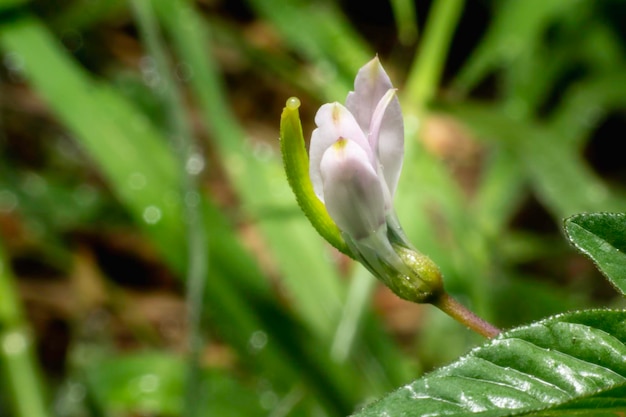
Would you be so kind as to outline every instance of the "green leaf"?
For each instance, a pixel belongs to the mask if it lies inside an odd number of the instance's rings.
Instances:
[[[417,16],[415,4],[411,1],[405,0],[391,0],[390,3],[394,17],[394,20],[396,24],[398,40],[402,45],[409,46],[413,44],[417,41],[418,33],[418,29]]]
[[[23,61],[23,76],[33,90],[47,103],[59,122],[65,126],[95,165],[119,200],[154,244],[173,271],[179,274],[185,270],[184,220],[179,199],[180,171],[170,148],[152,121],[102,79],[96,79],[76,64],[40,20],[27,16],[0,26],[0,46],[4,52],[17,54]],[[220,336],[239,352],[238,357],[258,374],[268,375],[274,390],[280,394],[292,389],[295,379],[302,380],[306,389],[310,388],[324,408],[341,415],[356,401],[364,384],[357,387],[347,367],[334,366],[323,347],[330,345],[320,337],[311,337],[308,329],[277,302],[267,279],[237,239],[228,220],[208,198],[201,200],[207,229],[210,234],[211,273],[207,283],[206,304]],[[324,259],[314,250],[305,251],[311,258],[300,258],[298,249],[289,261],[291,270],[303,271],[302,265],[310,265],[306,272],[319,279],[313,283],[300,275],[291,275],[304,281],[302,289],[314,294],[306,299],[300,297],[298,308],[308,300],[308,311],[314,312],[316,330],[324,326],[327,333],[333,331],[333,310],[339,312],[340,291],[331,291],[342,283],[333,275],[330,262],[314,264],[310,259]],[[285,236],[297,239],[291,248],[311,247],[317,242],[308,242],[307,235],[289,223],[275,221],[275,227],[284,229]],[[266,332],[271,343],[259,352],[250,353],[250,337],[258,331]],[[160,213],[160,217],[146,218],[146,208],[152,216]],[[319,289],[323,297],[318,297],[310,288]],[[336,286],[319,287],[320,282]],[[275,165],[282,179],[280,164]],[[309,227],[302,218],[301,225]],[[303,331],[295,337],[296,329]],[[250,170],[257,176],[259,171]]]
[[[322,88],[329,97],[341,97],[345,95],[352,85],[354,76],[360,67],[373,57],[374,53],[351,24],[335,2],[314,2],[303,0],[294,0],[286,2],[279,0],[248,0],[247,2],[253,10],[279,33],[286,44],[300,56],[304,56],[323,77]]]
[[[355,415],[359,417],[378,416],[466,416],[479,415],[483,417],[518,416],[568,416],[575,415],[596,416],[619,415],[618,411],[626,410],[626,316],[625,310],[587,310],[559,315],[506,332],[454,363],[401,388]]]
[[[491,71],[501,65],[515,61],[538,45],[542,40],[542,35],[548,26],[556,20],[565,12],[571,10],[570,2],[561,0],[555,1],[528,0],[521,2],[512,1],[506,2],[498,2],[493,20],[481,42],[457,77],[456,87],[467,91],[475,86]]]
[[[186,63],[195,75],[189,81],[189,91],[196,100],[211,132],[212,139],[229,179],[241,202],[241,212],[257,224],[269,251],[275,261],[287,294],[292,300],[296,311],[306,325],[323,338],[330,337],[334,331],[334,321],[340,311],[345,290],[334,263],[329,259],[318,256],[327,249],[327,245],[319,238],[303,216],[299,215],[299,210],[288,186],[280,159],[273,153],[273,145],[250,139],[233,112],[224,87],[218,63],[211,52],[212,29],[195,9],[187,6],[183,0],[153,2],[164,29],[174,42],[173,49],[178,59]],[[310,265],[304,271],[301,265]]]
[[[554,112],[550,118],[550,125],[559,135],[561,141],[572,144],[578,147],[582,147],[589,136],[608,115],[626,107],[626,76],[622,67],[618,69],[608,71],[582,81],[565,91],[561,100],[561,104]]]
[[[575,215],[565,220],[565,229],[569,239],[579,250],[592,259],[597,266],[607,277],[610,281],[622,294],[626,294],[626,213],[590,213]]]
[[[530,120],[517,120],[496,106],[467,101],[461,104],[445,104],[442,109],[466,123],[483,139],[490,144],[506,147],[522,165],[523,173],[528,179],[536,195],[556,219],[561,219],[578,213],[605,210],[617,210],[625,204],[623,193],[612,192],[597,174],[585,163],[578,149],[570,143],[560,140],[560,133]]]
[[[180,415],[182,408],[182,398],[184,387],[184,377],[185,365],[182,359],[173,355],[154,352],[141,352],[98,361],[87,368],[86,372],[88,388],[101,409],[110,409],[122,415],[133,413],[142,413],[171,416]],[[203,397],[199,399],[207,413],[210,409],[215,415],[226,416],[248,416],[263,415],[267,412],[262,409],[258,394],[253,390],[221,370],[203,369],[201,379]]]

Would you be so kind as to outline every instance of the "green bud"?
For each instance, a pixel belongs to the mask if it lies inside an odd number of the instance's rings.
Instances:
[[[442,275],[437,265],[428,257],[413,249],[400,245],[394,244],[393,248],[406,267],[409,272],[405,274],[400,274],[389,281],[388,285],[393,292],[401,298],[410,301],[418,303],[425,303],[429,302],[436,297],[443,289]]]

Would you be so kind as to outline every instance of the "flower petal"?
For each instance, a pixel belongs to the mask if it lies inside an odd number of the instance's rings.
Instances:
[[[369,141],[377,156],[378,161],[382,167],[382,173],[392,198],[394,194],[397,186],[402,166],[404,154],[404,130],[403,119],[399,103],[394,90],[387,90],[387,93],[382,97],[374,111],[370,128]]]
[[[326,150],[320,164],[326,208],[330,216],[341,230],[355,240],[361,239],[376,233],[382,227],[386,227],[385,218],[387,204],[383,187],[376,172],[370,163],[367,153],[355,142],[341,137],[337,142]]]
[[[373,113],[378,103],[387,91],[393,88],[391,81],[380,63],[377,56],[361,68],[356,76],[354,85],[355,90],[349,93],[346,99],[346,106],[355,117],[364,132],[367,134],[370,129],[370,125]]]
[[[401,169],[404,152],[404,124],[399,101],[396,96],[387,104],[383,113],[377,116],[378,121],[374,121],[374,113],[384,97],[393,86],[377,56],[360,69],[355,80],[355,91],[348,94],[346,101],[346,106],[354,116],[364,132],[368,137],[370,144],[382,166],[383,174],[391,195],[394,195]],[[375,129],[374,123],[378,123],[379,128]]]
[[[348,138],[363,149],[372,167],[376,166],[375,161],[376,161],[374,152],[370,147],[365,135],[360,128],[353,115],[343,105],[336,103],[324,104],[318,111],[315,117],[315,121],[318,128],[313,131],[310,144],[309,155],[310,164],[309,169],[310,177],[316,194],[320,200],[325,201],[322,182],[322,177],[320,171],[320,165],[323,156],[327,149],[331,146],[341,137]]]

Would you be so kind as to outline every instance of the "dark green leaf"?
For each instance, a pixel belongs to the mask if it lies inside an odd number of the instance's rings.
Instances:
[[[611,282],[622,294],[626,294],[626,213],[586,213],[573,216],[565,220],[565,229],[570,240],[580,251],[590,257]]]
[[[454,363],[401,388],[356,414],[360,417],[379,416],[471,416],[475,415],[495,417],[517,415],[522,416],[537,415],[564,416],[578,415],[593,416],[616,415],[618,410],[626,410],[626,311],[610,310],[588,310],[555,316],[530,325],[508,331]]]

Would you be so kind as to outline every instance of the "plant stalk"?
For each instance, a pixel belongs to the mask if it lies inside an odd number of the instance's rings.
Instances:
[[[447,293],[448,292],[442,291],[435,300],[430,302],[435,306],[459,322],[475,332],[487,338],[492,338],[501,333],[501,330],[491,324],[478,316]]]
[[[196,147],[185,112],[179,85],[171,67],[159,30],[159,26],[151,0],[134,0],[132,3],[137,23],[147,50],[154,62],[156,71],[162,79],[161,98],[167,110],[168,118],[168,125],[173,141],[172,145],[178,151],[181,171],[181,198],[184,202],[184,212],[187,228],[187,252],[186,291],[188,334],[188,362],[183,415],[187,417],[197,417],[201,415],[202,393],[205,388],[201,383],[201,353],[206,341],[201,329],[202,321],[203,301],[208,270],[208,245],[202,213],[202,199],[196,176],[202,170],[190,167],[190,163],[203,163]]]
[[[420,45],[420,50],[412,64],[403,94],[404,108],[414,110],[418,116],[422,115],[428,103],[434,95],[439,84],[445,60],[454,31],[464,5],[464,0],[436,0],[431,7],[424,30],[423,39]]]

